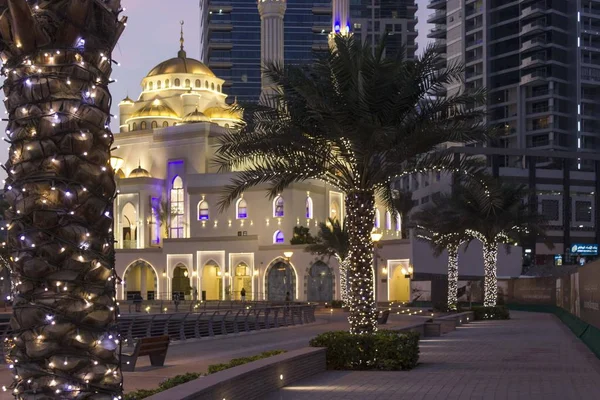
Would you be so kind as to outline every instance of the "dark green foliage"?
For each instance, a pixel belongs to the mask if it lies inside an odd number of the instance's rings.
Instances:
[[[349,244],[348,233],[346,227],[340,224],[339,220],[335,219],[329,218],[327,223],[323,222],[319,223],[319,231],[316,240],[309,246],[304,251],[323,256],[336,257],[340,260],[344,260],[348,257],[350,245]]]
[[[308,227],[300,226],[295,226],[293,229],[293,236],[291,240],[290,239],[290,244],[294,245],[303,244],[311,244],[315,243],[316,239],[312,236]]]
[[[342,308],[343,306],[343,301],[339,300],[335,300],[331,301],[331,307],[334,308]]]
[[[334,370],[408,370],[413,368],[417,365],[419,358],[419,334],[414,332],[400,333],[392,331],[381,330],[373,334],[353,335],[346,331],[334,331],[323,333],[312,339],[309,343],[311,347],[327,347],[327,368]]]
[[[205,374],[192,372],[180,375],[167,379],[160,384],[158,388],[154,389],[142,389],[126,394],[124,400],[140,400],[151,396],[157,393],[170,389],[174,387],[194,380],[204,375]],[[273,350],[271,351],[266,351],[257,355],[249,357],[245,357],[233,359],[228,363],[217,364],[209,365],[208,370],[208,374],[211,374],[244,364],[284,353],[284,350]]]
[[[473,307],[472,310],[474,313],[474,320],[505,320],[510,319],[510,313],[508,308],[504,306],[500,306],[490,307],[480,306],[482,307]]]

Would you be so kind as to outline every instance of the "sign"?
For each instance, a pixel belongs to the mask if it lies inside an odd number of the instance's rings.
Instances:
[[[562,266],[563,264],[563,260],[562,255],[556,255],[555,254],[554,259],[555,266]]]
[[[585,256],[598,255],[598,244],[573,244],[570,249],[572,254],[584,255]]]

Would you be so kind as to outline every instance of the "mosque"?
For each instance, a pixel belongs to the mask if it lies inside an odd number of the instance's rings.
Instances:
[[[220,213],[217,204],[233,174],[218,172],[212,162],[217,138],[240,121],[240,115],[227,105],[222,80],[201,62],[186,56],[182,32],[180,48],[176,56],[153,67],[141,82],[142,91],[137,100],[126,98],[119,104],[120,132],[116,134],[112,163],[116,171],[119,193],[115,205],[116,269],[122,281],[117,293],[120,299],[130,299],[138,293],[145,299],[170,299],[175,293],[188,299],[239,299],[243,287],[247,298],[273,301],[284,300],[288,291],[294,300],[327,302],[340,298],[339,271],[336,259],[320,258],[304,251],[304,246],[289,244],[296,226],[308,227],[316,236],[318,224],[332,218],[344,221],[344,195],[334,187],[315,181],[293,184],[273,200],[267,198],[265,188],[258,187],[247,191],[228,209]],[[444,257],[435,259],[426,243],[400,238],[401,221],[395,222],[388,210],[378,206],[375,224],[382,236],[375,265],[377,299],[407,301],[411,296],[411,279],[431,281],[433,274],[445,274],[446,265]],[[264,31],[272,32],[271,41],[283,40],[282,28],[278,31],[277,18],[283,18],[284,8],[280,0],[263,0],[259,3]],[[463,257],[474,260],[465,273],[480,276],[483,272],[480,247],[472,245]],[[262,55],[264,61],[283,57],[277,46],[263,46]],[[500,266],[517,264],[514,251],[512,255],[500,254]],[[409,266],[414,266],[414,274],[405,273]],[[506,275],[515,274],[505,268]]]

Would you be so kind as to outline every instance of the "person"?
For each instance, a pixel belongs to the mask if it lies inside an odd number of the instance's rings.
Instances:
[[[175,310],[176,312],[178,311],[179,301],[179,295],[178,293],[174,293],[173,296],[173,301],[175,306]]]
[[[141,307],[143,299],[139,293],[136,293],[133,298],[133,302],[135,305],[135,311],[137,312],[141,312]]]
[[[245,300],[246,294],[245,288],[242,288],[240,293],[241,297],[241,301],[244,303],[246,299]]]

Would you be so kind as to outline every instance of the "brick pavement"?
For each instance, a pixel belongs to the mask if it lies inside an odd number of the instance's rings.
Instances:
[[[414,400],[453,399],[468,400],[472,399],[489,400],[596,400],[600,399],[600,361],[553,315],[521,312],[512,312],[513,320],[479,322],[464,326],[445,336],[421,341],[421,363],[415,370],[403,372],[355,372],[329,371],[304,380],[270,395],[266,400],[370,400],[407,399]]]

